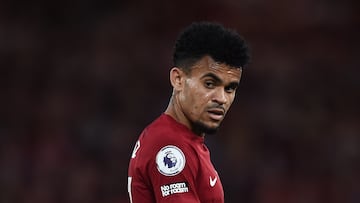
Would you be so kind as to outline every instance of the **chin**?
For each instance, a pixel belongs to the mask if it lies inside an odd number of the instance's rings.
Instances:
[[[210,134],[214,134],[218,131],[219,127],[219,125],[211,126],[199,121],[194,123],[193,124],[193,131],[202,134],[200,133]]]

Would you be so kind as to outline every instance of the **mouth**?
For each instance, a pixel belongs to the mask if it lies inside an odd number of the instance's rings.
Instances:
[[[221,108],[212,108],[214,109],[210,109],[206,112],[208,112],[211,119],[217,121],[219,121],[223,119],[225,114],[225,110]]]

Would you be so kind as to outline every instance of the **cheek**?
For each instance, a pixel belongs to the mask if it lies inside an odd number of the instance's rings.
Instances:
[[[200,111],[201,111],[203,104],[204,106],[204,102],[205,98],[204,97],[205,95],[201,93],[198,89],[194,88],[196,89],[191,88],[187,93],[187,94],[184,99],[185,99],[185,101],[189,110],[192,114],[196,114]]]
[[[187,80],[186,83],[186,90],[183,98],[187,105],[187,107],[191,114],[200,114],[201,112],[206,106],[211,97],[212,93],[208,91],[206,91],[202,85],[197,82],[192,80]]]
[[[191,107],[194,112],[193,113],[197,114],[201,114],[204,109],[205,109],[209,102],[211,97],[211,93],[206,92],[202,91],[198,88],[199,89],[196,89],[192,96]]]

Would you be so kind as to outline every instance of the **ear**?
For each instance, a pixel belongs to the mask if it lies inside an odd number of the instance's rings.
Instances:
[[[185,77],[185,73],[181,69],[177,67],[173,67],[170,71],[170,81],[175,91],[176,90],[181,90],[183,86]]]

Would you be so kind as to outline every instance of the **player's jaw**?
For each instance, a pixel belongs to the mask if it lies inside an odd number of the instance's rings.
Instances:
[[[192,129],[195,133],[199,135],[208,134],[212,134],[216,133],[219,127],[219,125],[210,125],[202,121],[196,121],[192,123]]]
[[[192,123],[192,126],[193,130],[199,133],[212,134],[216,133],[221,123],[224,118],[225,114],[226,113],[224,108],[220,108],[218,107],[216,108],[209,108],[204,111],[200,119],[197,120]]]

